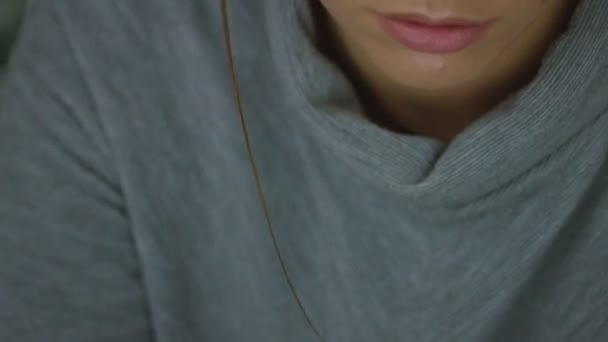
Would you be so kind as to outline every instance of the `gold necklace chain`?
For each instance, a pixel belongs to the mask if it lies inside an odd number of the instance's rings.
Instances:
[[[286,266],[281,254],[273,228],[271,221],[267,204],[253,153],[245,118],[241,97],[233,52],[229,20],[228,15],[227,0],[220,0],[222,14],[224,38],[231,80],[240,121],[241,129],[248,157],[250,167],[254,180],[257,194],[273,244],[274,248],[287,283],[294,298],[299,308],[303,314],[309,326],[320,341],[325,342],[325,340],[313,323],[310,317],[304,308],[301,300],[296,291],[292,281],[288,274]]]

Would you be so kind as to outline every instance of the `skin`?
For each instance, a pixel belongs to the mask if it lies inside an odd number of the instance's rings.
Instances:
[[[398,132],[434,137],[447,143],[473,122],[533,79],[545,54],[552,44],[564,31],[577,4],[577,0],[312,0],[317,2],[322,33],[332,39],[323,43],[327,52],[350,76],[367,108],[367,113],[372,120],[385,127]],[[495,23],[483,39],[464,50],[447,54],[431,54],[414,51],[397,42],[383,30],[373,10],[388,13],[421,13],[435,17],[456,17],[483,21],[495,19]]]

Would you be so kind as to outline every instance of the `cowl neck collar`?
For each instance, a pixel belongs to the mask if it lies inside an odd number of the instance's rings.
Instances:
[[[366,175],[370,180],[412,199],[429,204],[464,204],[485,196],[506,185],[552,156],[608,110],[608,2],[604,0],[582,0],[574,13],[569,28],[553,45],[547,54],[535,79],[467,128],[448,145],[429,137],[398,134],[382,128],[368,120],[363,114],[353,88],[343,73],[315,46],[315,22],[311,6],[306,0],[266,0],[267,24],[272,53],[283,83],[288,89],[299,115],[303,115],[324,143],[330,146],[354,168]]]

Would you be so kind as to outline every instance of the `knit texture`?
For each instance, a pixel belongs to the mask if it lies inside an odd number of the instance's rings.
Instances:
[[[431,138],[392,134],[365,119],[347,78],[314,47],[311,11],[299,0],[229,1],[228,14],[242,106],[273,229],[267,226],[250,169],[228,67],[219,1],[113,0],[31,0],[0,97],[0,341],[199,342],[276,342],[603,341],[608,335],[608,133],[608,1],[582,0],[568,31],[554,44],[535,80],[461,133],[447,146]]]

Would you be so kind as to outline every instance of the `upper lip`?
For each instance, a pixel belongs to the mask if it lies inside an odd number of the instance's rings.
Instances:
[[[488,23],[487,21],[472,20],[463,18],[455,17],[449,17],[435,18],[419,13],[390,13],[388,14],[380,13],[380,15],[393,20],[398,20],[402,21],[413,22],[424,25],[433,26],[451,25],[460,26],[479,26]]]

